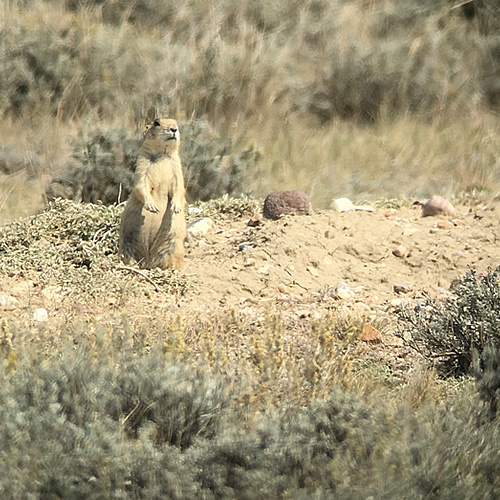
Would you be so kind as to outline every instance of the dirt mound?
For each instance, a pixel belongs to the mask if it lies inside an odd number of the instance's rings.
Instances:
[[[325,300],[331,298],[374,305],[403,297],[415,297],[422,293],[436,294],[445,292],[453,280],[473,267],[481,271],[499,264],[500,252],[498,245],[500,234],[497,204],[474,209],[464,206],[457,206],[457,217],[422,217],[420,207],[404,207],[394,210],[380,208],[372,212],[360,211],[337,213],[331,210],[317,212],[309,216],[286,216],[277,221],[261,220],[257,226],[249,226],[246,221],[218,220],[214,232],[192,244],[187,253],[186,275],[196,284],[197,296],[185,299],[212,304],[217,301],[235,303],[243,301],[305,301],[313,299]]]
[[[116,254],[117,227],[122,207],[107,207],[59,200],[40,215],[4,226],[0,233],[0,295],[5,297],[4,313],[10,316],[31,318],[34,308],[43,307],[49,310],[49,319],[71,315],[92,314],[103,318],[125,309],[131,313],[146,316],[158,311],[209,311],[219,307],[266,307],[291,309],[300,314],[316,314],[339,307],[374,313],[420,297],[424,294],[446,296],[453,280],[472,268],[481,272],[500,263],[498,212],[498,202],[474,208],[456,204],[457,216],[422,217],[419,207],[407,206],[395,209],[378,208],[373,211],[353,211],[342,213],[326,210],[303,216],[287,216],[275,221],[253,217],[263,205],[257,200],[224,198],[190,208],[190,218],[211,217],[215,223],[209,233],[191,239],[187,249],[185,273],[125,269]]]

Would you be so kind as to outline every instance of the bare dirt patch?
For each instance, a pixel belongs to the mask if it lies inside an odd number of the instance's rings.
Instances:
[[[108,209],[65,202],[66,206],[58,208],[59,221],[52,220],[49,211],[33,218],[4,227],[3,231],[17,232],[16,238],[3,247],[3,264],[16,252],[19,264],[4,265],[0,278],[0,294],[15,297],[15,306],[2,308],[2,317],[31,320],[34,308],[47,307],[50,321],[83,315],[96,316],[104,320],[123,310],[132,315],[149,317],[163,313],[182,314],[232,308],[267,308],[292,311],[299,316],[316,316],[339,308],[373,314],[380,313],[424,296],[447,297],[451,283],[472,267],[480,272],[499,265],[500,258],[499,202],[473,207],[458,204],[456,217],[422,217],[419,207],[379,208],[372,212],[356,211],[340,213],[325,209],[306,216],[286,216],[276,221],[263,219],[249,225],[249,219],[258,207],[257,203],[244,205],[241,212],[215,212],[203,207],[198,216],[212,216],[215,225],[205,236],[193,238],[188,244],[185,271],[174,276],[157,271],[148,272],[148,278],[122,268],[115,254],[117,231],[112,226],[118,222],[120,208],[110,207],[108,219],[101,222],[98,218]],[[173,279],[183,287],[164,287],[165,283]],[[95,220],[91,220],[82,207],[89,207]],[[47,261],[36,260],[33,256],[47,256]],[[36,242],[28,237],[37,231]],[[80,242],[82,230],[88,232]]]

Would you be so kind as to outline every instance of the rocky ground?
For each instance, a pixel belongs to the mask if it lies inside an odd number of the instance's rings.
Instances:
[[[344,303],[345,307],[376,310],[428,295],[446,297],[453,281],[472,267],[480,272],[500,264],[498,203],[474,207],[456,206],[456,216],[441,216],[421,217],[421,207],[385,208],[338,213],[332,210],[315,211],[312,215],[288,216],[276,221],[264,219],[256,221],[217,221],[206,235],[192,240],[188,248],[185,273],[196,285],[195,290],[180,301],[182,307],[212,307],[218,305],[267,304],[294,304],[299,308],[321,310],[333,301]]]
[[[500,263],[499,202],[480,205],[456,205],[456,215],[422,217],[421,207],[409,205],[393,209],[356,210],[340,213],[330,209],[299,216],[288,215],[276,221],[249,216],[250,212],[240,217],[211,215],[210,220],[188,243],[185,269],[177,278],[189,283],[184,294],[166,293],[155,275],[120,269],[118,287],[99,294],[99,288],[106,285],[108,278],[101,276],[101,281],[89,279],[86,294],[78,294],[72,289],[70,269],[56,280],[48,270],[58,265],[51,261],[44,270],[44,264],[11,265],[0,274],[1,315],[6,319],[30,323],[40,320],[49,324],[82,317],[105,321],[120,311],[126,310],[132,315],[145,318],[160,315],[202,313],[238,308],[252,314],[268,309],[283,310],[300,317],[320,317],[332,310],[354,311],[371,317],[389,315],[400,306],[427,296],[442,298],[449,296],[451,282],[471,268],[481,272]],[[110,239],[117,239],[117,228],[105,226],[95,234],[93,240],[107,232]],[[12,241],[12,237],[4,248],[3,261],[14,246],[23,245]],[[38,254],[50,245],[39,238],[30,247],[38,246]],[[58,253],[66,244],[62,235],[56,244]],[[207,214],[202,211],[193,210],[201,218]],[[22,234],[30,225],[18,228]],[[121,267],[113,261],[108,267]],[[39,312],[33,315],[37,309],[45,309],[47,313]],[[131,286],[140,283],[141,289],[136,289]]]

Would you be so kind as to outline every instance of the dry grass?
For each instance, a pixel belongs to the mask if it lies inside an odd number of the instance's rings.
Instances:
[[[497,84],[498,74],[493,23],[484,34],[447,1],[418,5],[408,2],[293,2],[281,3],[263,0],[244,7],[231,0],[216,3],[196,1],[167,7],[161,2],[138,2],[117,7],[114,2],[68,2],[63,10],[60,2],[10,2],[2,6],[0,17],[6,28],[2,52],[2,73],[10,76],[1,83],[2,145],[33,151],[42,159],[42,174],[54,175],[68,162],[71,139],[114,124],[130,129],[130,135],[139,134],[145,119],[161,112],[182,119],[207,119],[221,134],[254,143],[263,155],[256,172],[248,174],[246,190],[260,197],[277,188],[299,188],[310,194],[316,207],[325,207],[334,195],[368,199],[454,193],[478,189],[497,194],[500,176]],[[2,220],[35,210],[36,206],[19,204],[8,187],[2,186]],[[26,188],[24,179],[18,179],[14,191]],[[40,175],[39,181],[44,188],[48,178]]]

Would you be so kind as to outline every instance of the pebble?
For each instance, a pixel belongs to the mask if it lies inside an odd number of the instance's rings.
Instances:
[[[324,237],[328,239],[333,239],[335,237],[335,233],[334,230],[330,229],[326,231],[325,230]]]
[[[347,212],[350,211],[354,210],[354,206],[352,202],[347,198],[340,198],[332,201],[330,208],[335,211],[339,213]]]
[[[254,247],[254,245],[250,242],[241,242],[243,243],[239,244],[239,250],[242,251],[250,249]]]
[[[413,287],[413,283],[409,282],[401,282],[393,285],[393,289],[395,293],[408,293],[412,291]]]
[[[450,286],[449,282],[446,280],[441,278],[437,280],[437,285],[439,288],[448,289]]]
[[[418,232],[418,230],[417,228],[407,227],[408,228],[404,228],[402,232],[403,236],[411,236],[416,233]]]
[[[375,208],[369,205],[355,205],[354,208],[357,211],[371,212],[375,212]]]
[[[365,342],[376,343],[382,343],[382,337],[380,332],[370,324],[364,324],[362,331],[358,338],[360,340]]]
[[[336,287],[331,287],[327,290],[327,294],[336,298],[341,299],[347,299],[351,298],[355,296],[355,292],[351,289],[347,283],[342,282],[335,286]]]
[[[409,251],[408,250],[405,246],[401,245],[399,245],[399,246],[393,249],[392,252],[396,257],[404,258],[408,256]]]
[[[244,267],[247,267],[254,266],[256,262],[257,261],[253,258],[247,258],[244,263]]]
[[[196,207],[189,207],[187,211],[189,215],[198,215],[202,213],[202,210],[200,208]]]
[[[430,199],[422,202],[417,202],[421,205],[422,211],[422,217],[433,216],[442,214],[444,215],[455,216],[456,214],[455,208],[453,206],[450,202],[442,197],[437,195],[433,195]]]
[[[306,268],[312,276],[317,277],[321,276],[320,275],[317,269],[313,266],[307,266]]]
[[[389,301],[390,305],[395,308],[401,308],[407,305],[407,301],[403,299],[399,298],[394,298]]]
[[[329,256],[325,256],[323,260],[323,264],[329,266],[334,264],[334,262]]]
[[[247,221],[247,226],[252,227],[256,227],[262,224],[262,216],[259,214],[255,214],[254,216]]]
[[[8,295],[0,295],[0,307],[1,307],[5,309],[15,309],[18,301],[15,297]]]
[[[451,222],[444,220],[443,221],[439,221],[437,224],[437,228],[443,230],[449,230],[453,228],[453,224]]]
[[[213,220],[208,217],[204,217],[204,218],[190,222],[187,227],[187,232],[190,237],[194,238],[198,238],[205,235],[209,232],[215,229],[215,224]]]
[[[265,265],[257,269],[257,273],[263,275],[269,275],[270,265]]]
[[[48,321],[48,313],[46,309],[44,308],[39,308],[35,309],[32,316],[35,321],[40,322],[44,322]]]

